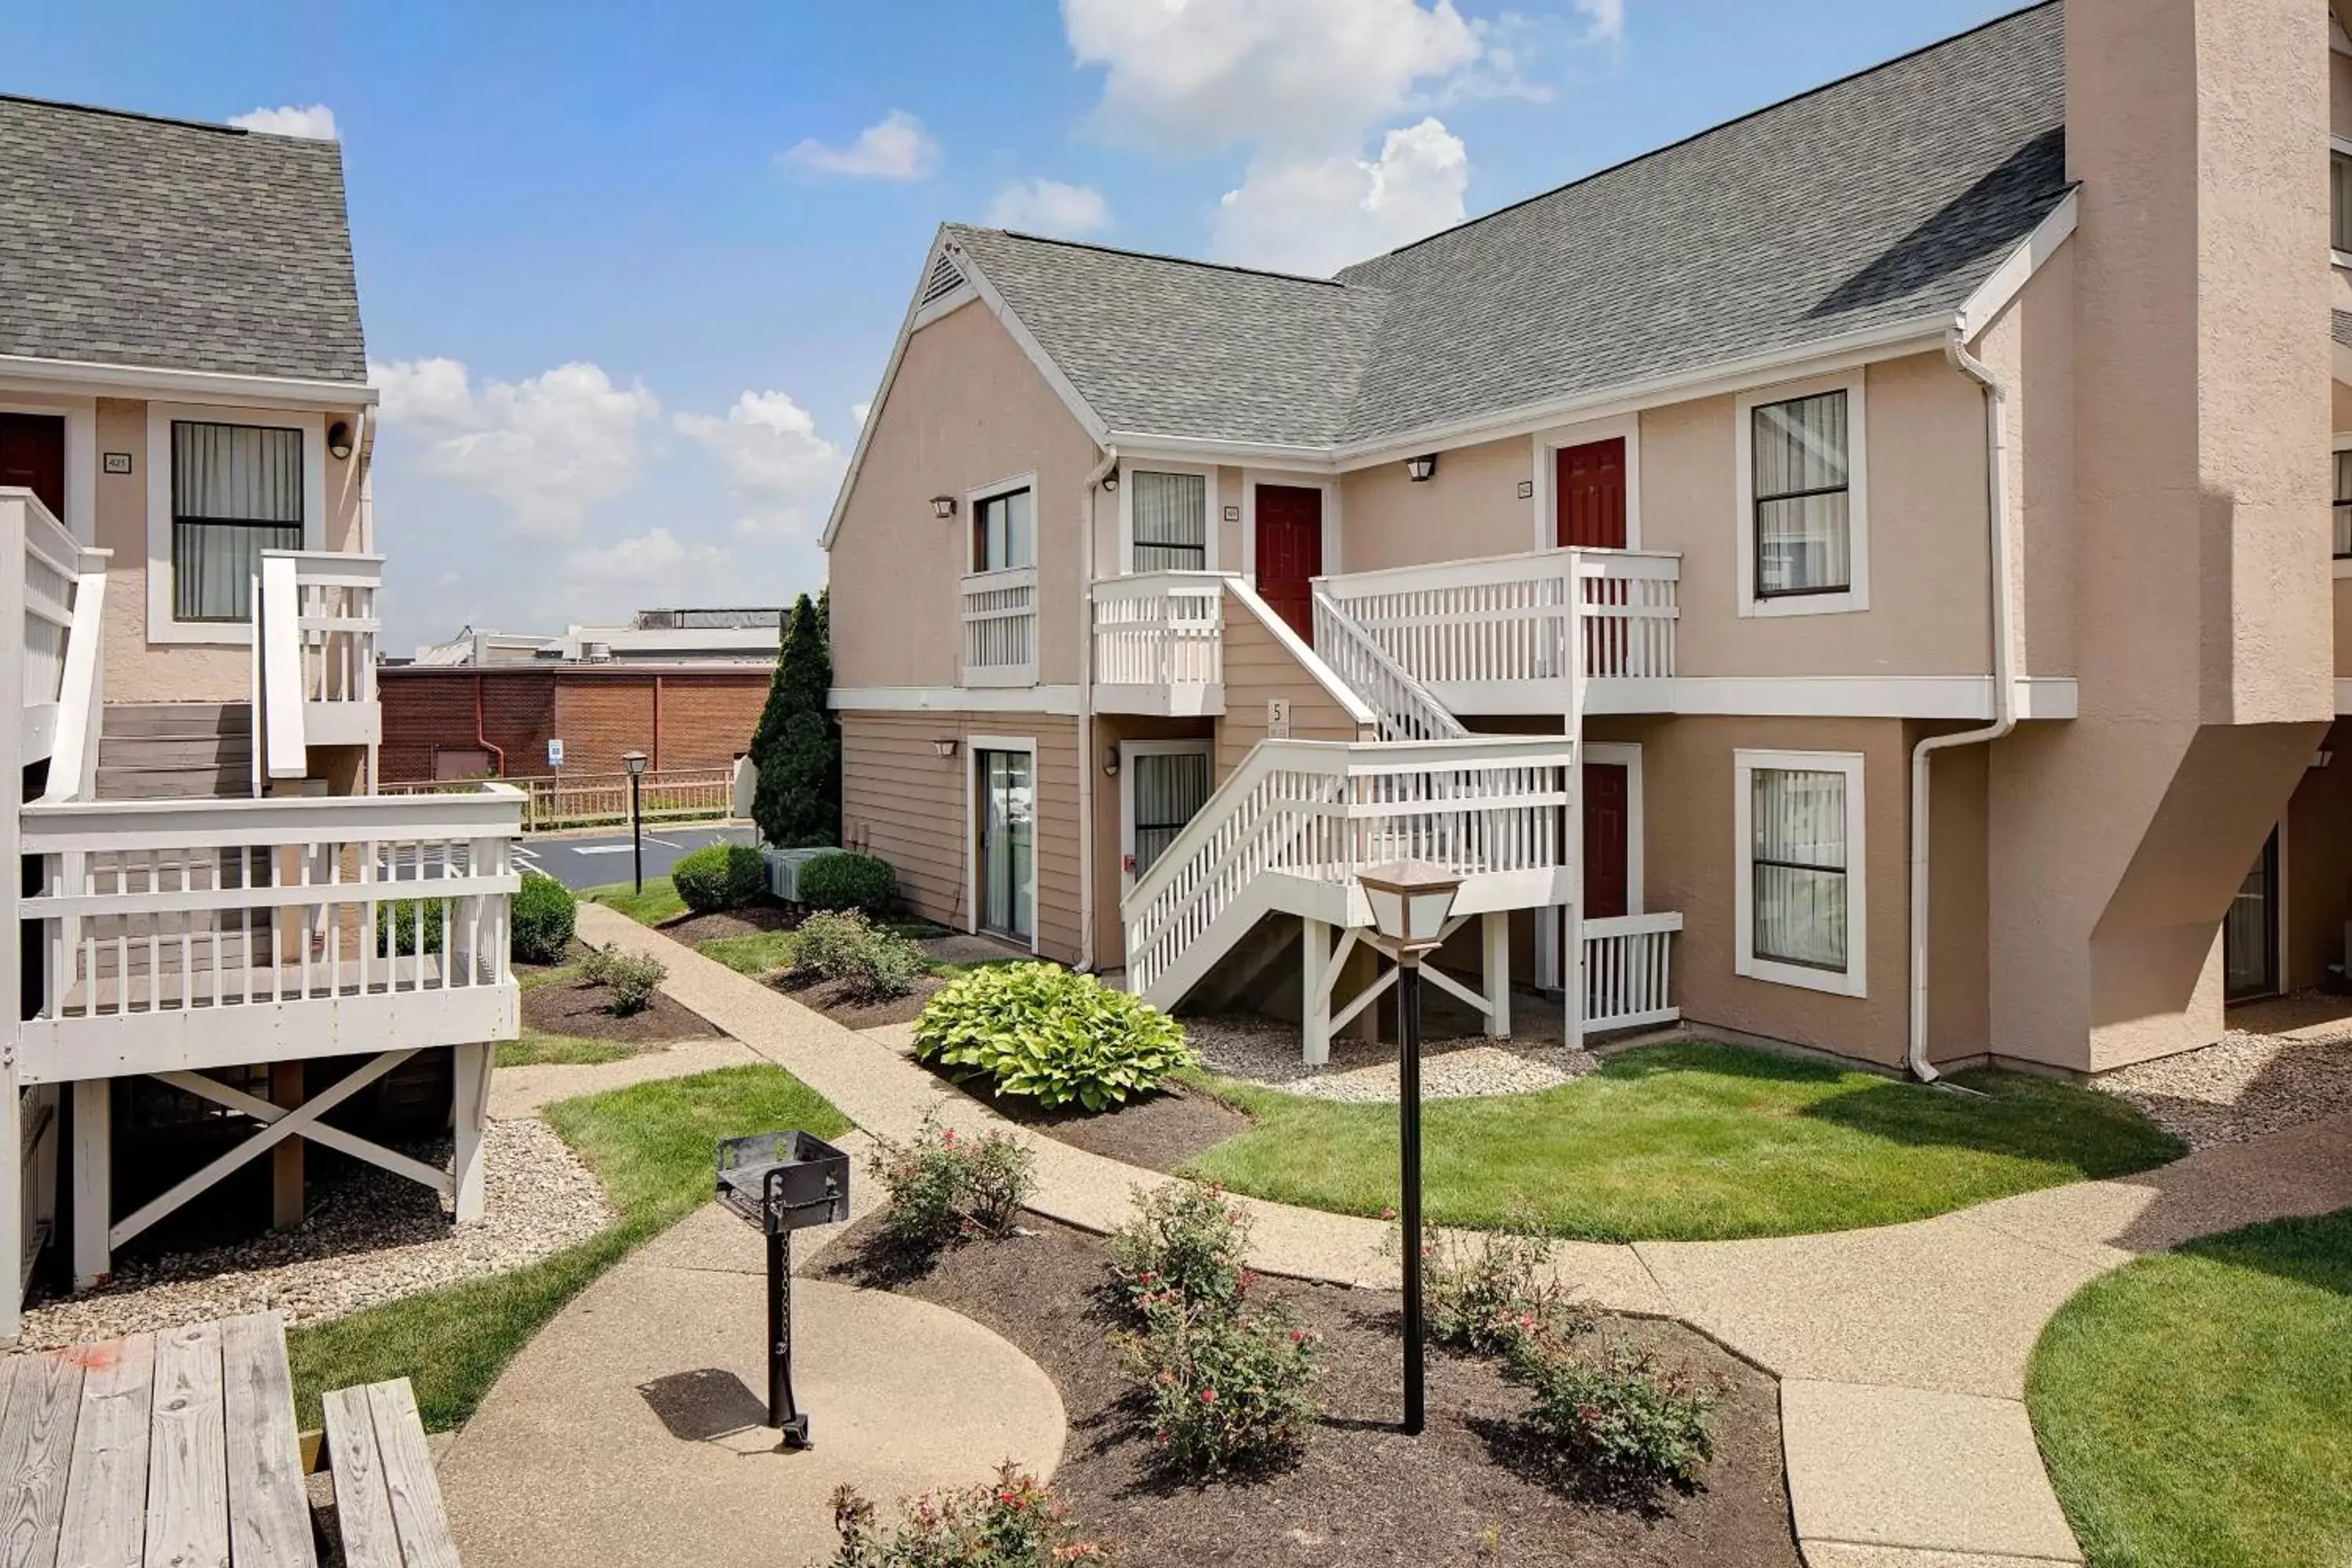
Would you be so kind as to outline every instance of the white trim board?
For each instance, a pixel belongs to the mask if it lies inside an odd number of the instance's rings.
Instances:
[[[1120,816],[1118,846],[1121,900],[1132,890],[1136,875],[1133,866],[1136,845],[1134,765],[1136,758],[1146,755],[1198,754],[1212,758],[1211,796],[1214,795],[1213,758],[1215,742],[1213,737],[1166,739],[1122,739],[1116,743],[1120,771],[1118,788]]]
[[[1247,468],[1243,472],[1240,528],[1242,578],[1255,590],[1256,583],[1255,542],[1257,490],[1263,485],[1320,490],[1320,521],[1322,570],[1317,576],[1339,574],[1344,542],[1342,527],[1342,488],[1336,476],[1305,471]]]
[[[1773,716],[1891,717],[1927,719],[1990,719],[1993,711],[1993,681],[1990,676],[1859,677],[1678,677],[1675,682],[1674,713]],[[2078,686],[2074,678],[2020,677],[2015,682],[2020,719],[2067,720],[2078,715]],[[1609,683],[1595,682],[1596,692]]]
[[[1859,366],[1840,374],[1755,388],[1738,396],[1735,405],[1735,532],[1738,613],[1742,619],[1865,612],[1869,607],[1869,496],[1866,369]],[[1753,458],[1755,416],[1759,410],[1786,402],[1839,392],[1845,393],[1847,410],[1846,455],[1849,553],[1845,589],[1760,598],[1756,581],[1756,507]]]
[[[189,371],[161,367],[48,360],[27,356],[0,355],[0,379],[39,383],[72,392],[108,396],[205,398],[247,406],[331,410],[371,406],[379,401],[379,390],[366,384]]]
[[[1073,684],[1007,689],[942,687],[835,687],[828,692],[828,707],[836,711],[1034,712],[1074,717],[1079,710],[1079,688]]]
[[[1967,300],[1959,310],[1957,323],[1962,338],[1973,340],[2013,300],[2036,271],[2076,230],[2079,209],[2076,189],[2070,188],[2058,204]]]
[[[65,516],[58,519],[79,543],[88,548],[95,545],[95,499],[100,468],[95,426],[95,396],[49,393],[45,388],[21,392],[0,384],[0,412],[65,419]]]
[[[1627,769],[1627,915],[1644,914],[1645,837],[1644,773],[1642,745],[1636,743],[1587,742],[1582,746],[1579,767],[1589,764],[1618,765]],[[1580,788],[1579,811],[1586,803]]]
[[[147,542],[145,637],[150,644],[250,646],[253,640],[252,622],[183,622],[173,616],[172,425],[176,419],[295,429],[302,434],[303,487],[303,550],[323,549],[326,501],[326,415],[236,405],[151,402],[147,406],[146,538]]]
[[[1747,978],[1858,998],[1867,996],[1867,954],[1870,929],[1866,876],[1864,756],[1854,752],[1742,750],[1734,752],[1735,973]],[[1759,770],[1833,772],[1844,774],[1847,967],[1842,973],[1759,956],[1754,952],[1753,773]]]
[[[1532,548],[1541,552],[1557,547],[1557,451],[1619,437],[1623,440],[1626,496],[1626,549],[1642,549],[1641,510],[1640,414],[1631,412],[1537,431],[1530,436],[1533,467]]]
[[[1133,476],[1136,471],[1190,475],[1204,479],[1204,539],[1203,571],[1219,571],[1219,538],[1223,524],[1217,465],[1177,459],[1167,459],[1122,454],[1118,468],[1117,513],[1117,567],[1119,576],[1135,575],[1134,562]]]

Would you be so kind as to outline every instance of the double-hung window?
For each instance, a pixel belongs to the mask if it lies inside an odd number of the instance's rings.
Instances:
[[[1035,563],[1035,505],[1034,489],[1024,487],[978,499],[973,505],[972,572],[982,573],[1033,566]]]
[[[263,550],[300,550],[304,542],[304,432],[299,429],[174,419],[172,423],[171,479],[173,617],[181,621],[244,622],[251,616],[251,585]]]
[[[1862,758],[1854,753],[1737,752],[1737,973],[1752,977],[1847,994],[1864,994],[1865,902],[1864,897]]]
[[[1137,573],[1204,570],[1208,567],[1209,495],[1207,476],[1196,473],[1132,470],[1128,478],[1132,490],[1132,570]]]
[[[1867,517],[1862,373],[1848,375],[1749,395],[1738,399],[1738,484],[1741,540],[1739,568],[1742,615],[1755,616],[1801,614],[1867,608]]]
[[[2338,449],[2333,452],[2333,556],[2339,564],[2352,560],[2352,450]],[[2340,448],[2346,438],[2338,437]]]

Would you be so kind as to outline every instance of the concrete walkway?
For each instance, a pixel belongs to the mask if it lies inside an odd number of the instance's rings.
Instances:
[[[2133,1258],[2258,1220],[2352,1207],[2352,1116],[2339,1116],[2241,1145],[2210,1150],[2143,1175],[2044,1190],[1917,1223],[1830,1235],[1724,1243],[1575,1244],[1561,1248],[1559,1273],[1582,1295],[1609,1310],[1677,1318],[1780,1375],[1789,1484],[1800,1545],[1812,1568],[1990,1568],[2082,1559],[2042,1468],[2022,1401],[2026,1362],[2047,1320],[2082,1285]],[[602,907],[582,906],[580,936],[660,956],[672,996],[823,1094],[867,1132],[904,1140],[933,1110],[960,1131],[1019,1131],[982,1106],[949,1092],[897,1042],[853,1032],[770,988]],[[1252,1264],[1268,1273],[1395,1288],[1381,1223],[1244,1199],[1254,1217]],[[1042,1214],[1096,1231],[1124,1223],[1134,1190],[1171,1179],[1032,1135]]]

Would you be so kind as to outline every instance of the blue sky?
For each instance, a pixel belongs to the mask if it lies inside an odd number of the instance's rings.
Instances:
[[[8,0],[0,89],[218,121],[273,109],[325,110],[276,120],[342,141],[369,346],[386,400],[376,468],[378,544],[392,557],[386,620],[394,649],[473,626],[545,631],[656,604],[767,602],[822,582],[816,535],[937,222],[1005,217],[1109,244],[1318,271],[1501,205],[2003,13],[2000,0],[1022,0],[514,5],[33,5]]]

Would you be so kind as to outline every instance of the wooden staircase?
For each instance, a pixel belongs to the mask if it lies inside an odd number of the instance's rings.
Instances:
[[[160,702],[105,704],[101,720],[97,775],[97,797],[101,800],[249,797],[253,792],[253,710],[250,703]]]

